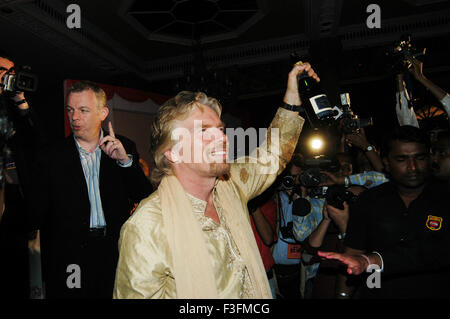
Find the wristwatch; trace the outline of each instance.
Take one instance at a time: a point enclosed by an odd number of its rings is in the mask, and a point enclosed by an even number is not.
[[[294,105],[288,104],[284,102],[281,105],[282,108],[292,111],[299,112],[303,112],[304,110],[304,108],[300,105]]]
[[[375,148],[371,145],[367,146],[367,148],[363,151],[366,152],[373,151],[374,149]]]
[[[337,237],[338,237],[339,240],[341,240],[345,239],[346,235],[346,233],[341,234],[339,233]]]

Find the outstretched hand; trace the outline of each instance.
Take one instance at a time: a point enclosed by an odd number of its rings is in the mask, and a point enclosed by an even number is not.
[[[346,232],[347,226],[349,218],[349,205],[344,200],[343,205],[344,209],[340,209],[333,206],[327,203],[323,206],[326,206],[328,215],[335,223],[339,230],[341,234],[347,233]]]
[[[325,252],[319,251],[318,254],[319,256],[324,258],[333,260],[337,260],[346,265],[347,265],[347,274],[358,275],[362,273],[366,270],[369,265],[366,259],[360,255],[351,255],[332,252]]]
[[[122,164],[126,164],[130,160],[120,140],[116,138],[111,122],[108,123],[109,131],[110,135],[103,137],[100,143],[100,147],[103,152],[111,158],[117,160]]]

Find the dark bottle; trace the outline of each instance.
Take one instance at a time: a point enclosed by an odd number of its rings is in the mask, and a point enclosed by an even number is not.
[[[307,72],[304,72],[298,75],[298,87],[301,99],[304,106],[309,116],[315,116],[315,119],[324,120],[332,120],[336,112],[331,105],[326,95],[322,89],[319,83],[316,82],[316,80],[308,76]]]

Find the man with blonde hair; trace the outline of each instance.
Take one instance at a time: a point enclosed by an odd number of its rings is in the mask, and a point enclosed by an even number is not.
[[[122,227],[119,245],[120,254],[116,274],[114,298],[272,298],[267,278],[250,224],[247,202],[267,189],[290,160],[300,134],[304,121],[296,111],[301,104],[297,84],[297,75],[304,71],[318,81],[318,77],[308,63],[297,63],[289,74],[283,107],[278,110],[268,130],[266,142],[246,159],[228,163],[228,142],[223,123],[220,119],[221,108],[218,102],[202,93],[182,92],[161,107],[153,123],[152,146],[156,167],[152,174],[153,182],[159,182],[158,190],[142,202],[133,215]],[[251,155],[259,153],[256,158]],[[275,131],[279,131],[278,139]]]

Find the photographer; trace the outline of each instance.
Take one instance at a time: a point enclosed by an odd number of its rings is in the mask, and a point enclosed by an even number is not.
[[[1,194],[2,202],[0,206],[0,286],[1,295],[10,298],[29,298],[28,241],[26,214],[26,201],[30,192],[30,171],[34,161],[37,149],[43,144],[44,139],[38,127],[36,118],[24,96],[24,92],[19,92],[5,83],[5,78],[14,74],[14,63],[11,57],[4,53],[0,52],[0,77],[1,81],[0,90],[0,144]]]
[[[335,182],[329,181],[321,184],[326,191],[322,196],[316,196],[306,197],[310,204],[310,212],[302,216],[294,215],[294,232],[296,239],[304,242],[303,248],[302,261],[305,272],[305,298],[332,298],[333,295],[328,296],[327,293],[333,291],[333,287],[336,277],[336,267],[330,267],[330,263],[325,262],[325,265],[321,265],[320,260],[317,256],[317,247],[322,246],[330,250],[334,251],[340,247],[341,240],[345,237],[346,227],[348,219],[348,211],[344,210],[344,202],[351,202],[362,190],[367,189],[363,186],[353,185],[349,187],[341,185],[333,185]],[[341,166],[347,166],[349,157],[341,153],[335,155],[339,162],[339,166],[336,172],[330,167],[330,171],[326,171],[322,170],[320,174],[333,176],[336,180],[347,179],[352,169],[345,169]],[[335,213],[339,209],[330,206],[330,204],[340,208],[344,213]],[[314,193],[311,188],[308,188],[307,193]]]
[[[294,195],[294,201],[292,205],[293,223],[293,229],[296,240],[304,243],[303,248],[308,245],[307,240],[311,233],[315,232],[317,228],[321,223],[323,219],[323,211],[326,197],[330,194],[326,187],[318,186],[319,181],[327,177],[323,174],[316,176],[319,171],[317,168],[312,168],[305,164],[309,160],[304,160],[300,157],[298,161],[298,175],[296,178],[296,186],[293,191],[299,195]],[[308,299],[312,297],[312,280],[316,276],[319,266],[319,259],[310,260],[313,256],[307,251],[303,251],[302,256],[302,271],[304,271],[303,287],[302,289],[304,298]],[[339,153],[335,155],[336,160],[330,162],[328,169],[335,171],[338,176],[346,176],[352,172],[351,157],[343,153]],[[330,231],[336,239],[339,231],[336,227],[332,227]]]
[[[363,128],[358,133],[354,133],[346,135],[343,135],[342,142],[347,144],[350,147],[354,146],[365,153],[362,155],[370,161],[371,167],[375,167],[375,169],[368,170],[364,169],[363,171],[361,168],[359,173],[353,175],[353,170],[348,172],[348,174],[342,174],[341,169],[339,172],[335,173],[327,171],[320,171],[328,177],[328,180],[320,184],[322,186],[329,186],[337,184],[348,186],[351,185],[360,185],[369,188],[379,185],[388,181],[388,179],[383,172],[384,168],[382,161],[375,148],[368,142]],[[345,163],[338,157],[341,166]],[[336,155],[344,154],[346,153],[339,153]]]
[[[307,175],[303,168],[304,164],[303,157],[300,153],[296,153],[291,161],[281,182],[281,188],[277,195],[278,220],[277,225],[278,242],[274,244],[273,255],[275,262],[275,273],[279,292],[281,297],[290,298],[309,298],[311,289],[307,285],[308,279],[314,277],[317,269],[318,265],[303,265],[301,262],[303,255],[301,243],[311,234],[320,222],[321,215],[324,199],[307,196],[307,188],[301,184],[300,177]]]
[[[300,265],[301,255],[299,242],[294,238],[293,229],[293,201],[300,197],[298,193],[299,191],[299,184],[298,177],[301,172],[301,168],[295,156],[288,166],[287,170],[288,174],[283,178],[281,189],[276,195],[277,211],[277,226],[276,228],[278,240],[273,246],[272,254],[275,262],[274,267],[274,271],[276,279],[278,291],[281,299],[299,299],[302,297],[301,288],[301,278]],[[286,186],[283,181],[288,181]]]
[[[316,276],[310,278],[311,281],[309,285],[314,289],[313,297],[326,298],[334,298],[333,293],[340,270],[336,265],[327,261],[321,261],[317,254],[318,249],[324,249],[328,251],[343,251],[343,240],[346,235],[350,207],[356,200],[361,193],[368,188],[358,185],[350,185],[348,188],[343,186],[333,186],[328,188],[327,195],[328,200],[323,201],[322,215],[321,220],[318,226],[305,241],[305,251],[304,256],[308,255],[310,259],[309,262],[314,265]]]
[[[409,66],[408,70],[411,75],[436,97],[442,105],[450,120],[450,95],[441,88],[428,79],[423,73],[423,63],[414,57],[412,57],[407,60]],[[409,125],[419,127],[419,126],[414,109],[409,107],[408,102],[410,100],[404,79],[404,74],[401,73],[396,76],[398,91],[396,94],[396,110],[398,121],[400,125]]]

